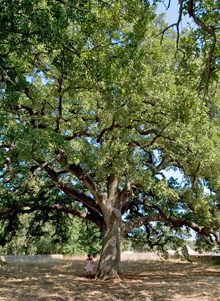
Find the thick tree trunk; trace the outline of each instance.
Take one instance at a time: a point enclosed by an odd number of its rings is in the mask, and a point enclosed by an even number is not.
[[[120,278],[121,271],[120,264],[120,248],[122,236],[121,235],[122,226],[121,223],[121,217],[113,215],[109,218],[109,219],[105,226],[103,231],[103,235],[102,250],[96,275],[96,279],[97,278],[105,280],[110,279]]]

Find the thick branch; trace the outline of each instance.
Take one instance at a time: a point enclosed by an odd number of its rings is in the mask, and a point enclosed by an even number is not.
[[[165,215],[157,214],[153,215],[143,216],[135,220],[128,222],[124,222],[124,227],[125,225],[124,231],[124,235],[130,232],[132,229],[137,228],[141,226],[150,222],[159,222],[157,221],[164,222],[169,222],[176,225],[182,226],[186,226],[192,229],[198,233],[202,235],[206,236],[210,238],[210,234],[214,234],[216,241],[216,243],[220,245],[220,236],[214,231],[204,226],[200,226],[192,221],[174,217],[170,216],[171,217],[166,217]]]
[[[97,143],[100,143],[101,142],[103,137],[106,132],[108,132],[112,131],[115,127],[119,127],[120,126],[115,124],[115,119],[114,121],[113,119],[112,124],[110,127],[106,128],[103,129],[99,135],[97,139]]]
[[[30,213],[34,211],[41,210],[59,211],[70,214],[76,216],[77,216],[83,219],[88,220],[94,223],[102,230],[102,220],[101,216],[97,214],[96,216],[89,214],[85,212],[81,212],[77,210],[63,206],[58,205],[37,205],[27,204],[23,203],[18,206],[7,208],[0,210],[0,220],[3,215],[12,212],[25,214],[23,213]]]
[[[118,185],[118,181],[117,177],[114,176],[116,175],[111,174],[108,178],[107,190],[108,196],[108,200],[113,203],[115,203],[117,201],[119,193]]]
[[[205,24],[196,16],[194,6],[193,0],[190,0],[188,3],[188,10],[189,16],[193,18],[194,21],[198,26],[203,27],[201,28],[212,36],[215,37],[216,35],[215,36],[215,31],[213,27],[210,27]]]
[[[213,56],[214,50],[216,46],[216,41],[217,41],[215,28],[211,26],[207,26],[203,21],[196,16],[194,6],[193,0],[189,0],[188,5],[188,10],[189,16],[193,18],[194,22],[199,26],[212,37],[213,40],[211,48],[209,52],[208,62],[207,67],[207,73],[206,88],[206,92],[207,90],[211,72],[213,71],[211,67],[212,58]]]
[[[45,169],[45,170],[55,182],[57,182],[58,185],[61,190],[67,194],[72,196],[82,203],[96,211],[96,212],[101,213],[100,207],[99,206],[96,202],[95,200],[71,186],[67,183],[61,178],[59,176],[57,172],[50,166],[45,164],[43,168]]]
[[[157,135],[158,133],[156,129],[152,128],[145,130],[140,128],[138,129],[137,130],[140,135],[145,135],[143,136],[153,134]]]
[[[103,201],[106,197],[102,191],[98,186],[91,176],[85,174],[80,166],[80,165],[71,164],[69,167],[69,171],[85,184],[85,185],[90,191],[94,197],[101,207],[103,209],[102,207]]]
[[[2,216],[8,213],[10,213],[14,211],[19,210],[24,207],[26,206],[23,204],[21,204],[17,206],[13,206],[8,208],[0,209],[0,221],[2,217]]]
[[[89,131],[85,130],[80,132],[75,132],[74,134],[70,136],[65,136],[64,134],[63,138],[68,141],[72,140],[78,137],[91,137],[92,135]]]

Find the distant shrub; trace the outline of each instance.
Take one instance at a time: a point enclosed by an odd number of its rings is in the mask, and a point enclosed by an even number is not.
[[[214,261],[214,265],[219,265],[220,267],[220,258],[218,258]]]

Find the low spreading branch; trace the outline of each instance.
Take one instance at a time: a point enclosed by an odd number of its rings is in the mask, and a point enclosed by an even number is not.
[[[167,222],[180,226],[184,226],[188,227],[192,229],[196,232],[202,235],[208,237],[211,241],[212,239],[211,234],[215,237],[216,243],[220,245],[220,236],[217,232],[207,228],[207,227],[203,226],[199,226],[199,225],[189,220],[178,218],[172,216],[168,217],[164,215],[160,214],[154,214],[156,215],[151,215],[143,216],[132,221],[128,222],[124,222],[124,234],[128,234],[132,229],[137,228],[145,224],[152,222]]]
[[[42,204],[35,205],[27,203],[23,203],[16,206],[14,206],[0,210],[0,221],[4,215],[9,213],[22,214],[29,213],[40,210],[43,211],[57,211],[67,213],[95,223],[100,229],[101,231],[102,227],[102,221],[101,216],[95,215],[88,213],[79,211],[69,207],[63,206],[57,204],[51,205],[40,205]]]
[[[56,182],[59,188],[68,195],[72,196],[85,205],[97,212],[101,214],[101,210],[100,207],[96,201],[92,198],[76,189],[72,186],[63,180],[55,170],[48,164],[39,160],[37,160],[38,163],[43,164],[45,170],[51,178],[52,180]],[[77,174],[77,170],[74,170],[75,175],[78,175],[79,179],[83,180],[84,176],[80,174],[80,167],[79,169],[78,167],[78,172],[79,174]],[[73,172],[73,168],[72,166],[72,170]]]

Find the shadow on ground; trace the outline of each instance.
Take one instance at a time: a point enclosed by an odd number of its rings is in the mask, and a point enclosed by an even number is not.
[[[209,301],[215,301],[220,300],[220,267],[211,266],[204,264],[195,264],[171,262],[153,261],[141,260],[143,261],[122,261],[123,277],[122,281],[112,282],[97,281],[94,279],[89,279],[85,277],[85,268],[83,260],[54,260],[51,262],[40,264],[8,264],[0,268],[0,301],[11,301],[13,300],[26,301],[79,300],[87,301],[88,300],[108,300],[163,301],[178,300],[183,301],[188,300]],[[94,265],[96,269],[97,261]]]

